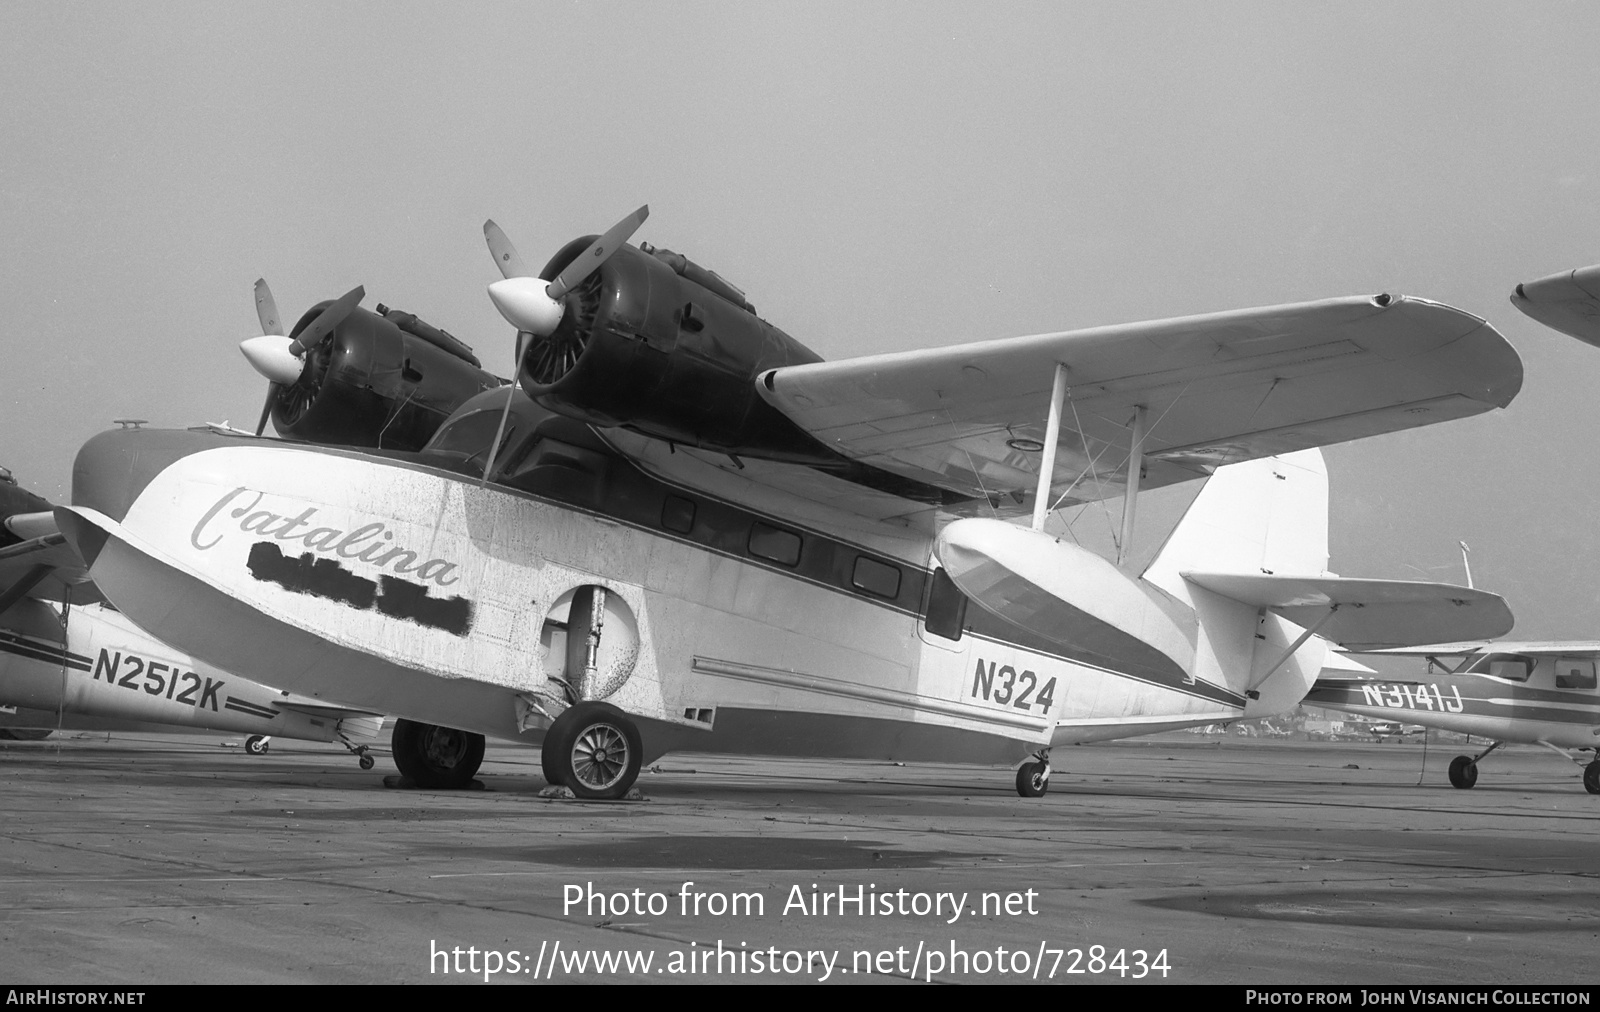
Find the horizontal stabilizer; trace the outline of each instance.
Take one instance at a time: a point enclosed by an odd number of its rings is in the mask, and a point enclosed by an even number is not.
[[[1192,584],[1247,605],[1267,609],[1350,650],[1374,650],[1436,642],[1500,636],[1511,629],[1515,620],[1502,597],[1482,591],[1441,583],[1259,574],[1185,572],[1181,576]]]

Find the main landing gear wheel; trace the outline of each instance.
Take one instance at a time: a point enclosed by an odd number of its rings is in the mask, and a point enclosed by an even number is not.
[[[545,777],[550,784],[569,788],[576,797],[584,799],[618,799],[624,797],[636,781],[642,762],[642,740],[637,728],[624,712],[611,704],[595,701],[585,701],[573,705],[556,717],[545,737],[541,750],[541,762]]]
[[[244,749],[248,754],[257,756],[266,754],[269,747],[270,737],[261,735],[252,735],[245,740]]]
[[[1448,777],[1453,787],[1461,789],[1471,789],[1477,781],[1478,771],[1476,763],[1471,757],[1463,755],[1454,758],[1449,765]],[[1586,772],[1586,784],[1588,776]]]
[[[1585,765],[1582,778],[1584,786],[1587,792],[1593,794],[1600,794],[1600,759]]]
[[[396,721],[391,739],[394,761],[401,774],[412,781],[415,786],[425,788],[459,788],[468,786],[481,764],[486,749],[483,735],[440,726],[402,719]]]

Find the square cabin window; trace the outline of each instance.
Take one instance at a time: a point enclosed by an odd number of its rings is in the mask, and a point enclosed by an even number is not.
[[[853,586],[872,595],[888,599],[897,598],[900,586],[901,574],[899,567],[865,556],[858,556],[853,570],[852,579]]]
[[[802,543],[801,537],[796,533],[772,527],[763,523],[757,522],[752,525],[748,546],[750,554],[788,566],[795,566],[799,561]]]
[[[1555,684],[1557,688],[1570,689],[1595,689],[1597,685],[1595,662],[1591,659],[1579,659],[1563,658],[1557,661]]]
[[[676,495],[667,495],[664,502],[661,518],[661,525],[668,530],[686,534],[692,530],[696,513],[696,504],[692,501]]]

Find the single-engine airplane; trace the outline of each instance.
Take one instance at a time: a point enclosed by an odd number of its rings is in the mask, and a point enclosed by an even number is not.
[[[1583,784],[1590,793],[1600,794],[1600,691],[1596,678],[1596,662],[1600,657],[1600,642],[1474,642],[1385,650],[1380,653],[1427,657],[1426,679],[1411,681],[1324,675],[1313,686],[1305,701],[1315,706],[1479,736],[1491,743],[1477,754],[1455,756],[1448,768],[1449,781],[1455,788],[1468,789],[1477,783],[1479,761],[1506,743],[1538,744],[1583,767]],[[1588,761],[1572,753],[1590,751]]]
[[[1522,383],[1519,357],[1486,321],[1435,302],[1387,295],[1344,298],[829,362],[760,317],[740,289],[678,253],[628,241],[647,213],[643,208],[606,233],[569,242],[536,278],[492,221],[484,234],[502,275],[488,294],[518,333],[515,383],[499,381],[459,341],[403,312],[361,310],[362,289],[312,308],[286,336],[264,283],[256,287],[263,334],[241,347],[270,383],[266,408],[280,441],[205,430],[115,430],[89,440],[75,461],[73,505],[54,514],[99,588],[141,627],[212,664],[320,698],[401,715],[393,736],[396,766],[420,786],[460,786],[475,773],[486,735],[539,745],[546,779],[582,797],[623,797],[643,763],[671,750],[1015,764],[1020,795],[1043,795],[1053,747],[1265,715],[1297,705],[1321,668],[1329,640],[1358,649],[1502,634],[1513,620],[1499,597],[1451,585],[1348,579],[1327,574],[1327,476],[1317,446],[1473,415],[1510,402]],[[1154,561],[1140,573],[1126,561],[1140,490],[1211,477]],[[1121,555],[1113,562],[1043,530],[1055,507],[1123,497]]]
[[[363,770],[375,765],[366,742],[375,739],[381,728],[382,716],[335,706],[262,686],[184,655],[150,637],[105,603],[84,574],[83,563],[57,530],[49,502],[18,487],[7,472],[0,479],[0,587],[8,588],[0,595],[0,705],[34,712],[6,721],[8,730],[27,723],[34,729],[213,730],[244,734],[247,753],[263,754],[272,736],[340,743],[356,755]]]

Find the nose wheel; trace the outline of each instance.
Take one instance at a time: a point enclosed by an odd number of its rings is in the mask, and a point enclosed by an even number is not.
[[[255,756],[265,755],[268,751],[271,737],[262,735],[252,735],[246,739],[243,746],[246,753]]]

